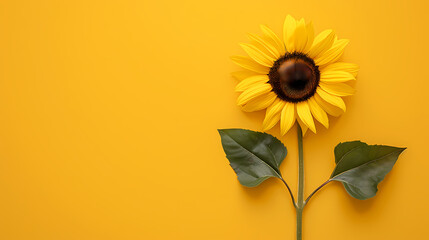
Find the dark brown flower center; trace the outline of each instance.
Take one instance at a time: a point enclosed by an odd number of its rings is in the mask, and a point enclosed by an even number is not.
[[[296,53],[287,53],[276,61],[271,68],[269,74],[269,82],[272,86],[275,93],[283,100],[290,102],[297,102],[304,101],[311,97],[315,94],[320,78],[320,73],[318,67],[311,58],[304,54],[294,52]]]

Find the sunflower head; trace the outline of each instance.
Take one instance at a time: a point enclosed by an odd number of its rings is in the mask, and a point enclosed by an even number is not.
[[[308,128],[316,134],[316,129],[313,117],[328,129],[329,123],[327,114],[334,116],[338,116],[345,112],[346,108],[342,97],[352,95],[355,90],[345,82],[354,81],[358,71],[358,65],[338,61],[349,41],[345,39],[338,39],[335,33],[331,30],[325,30],[315,37],[312,23],[306,23],[304,19],[296,20],[292,16],[287,16],[284,24],[282,41],[268,26],[261,25],[262,35],[249,34],[250,43],[240,44],[248,56],[234,56],[231,60],[247,70],[232,73],[240,81],[235,90],[241,93],[237,101],[244,111],[257,111],[266,109],[266,114],[263,124],[264,131],[271,129],[279,122],[282,136],[286,133],[293,125],[297,121],[303,129],[304,135]]]
[[[292,53],[287,53],[274,62],[273,66],[271,67],[268,75],[270,83],[274,91],[280,99],[290,102],[300,102],[306,100],[314,95],[320,79],[320,72],[314,61],[303,53],[294,52]]]

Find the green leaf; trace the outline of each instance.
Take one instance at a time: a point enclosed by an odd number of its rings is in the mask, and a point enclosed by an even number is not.
[[[278,139],[269,134],[242,129],[218,129],[219,133],[221,137],[222,145],[231,166],[237,175],[239,182],[243,185],[249,187],[254,187],[271,177],[276,177],[282,179],[279,167],[287,154],[287,149]]]
[[[367,146],[367,144],[360,141],[350,141],[352,142],[348,142],[340,143],[336,146],[334,150],[335,158],[335,163],[337,164],[345,154],[353,149],[358,147]]]
[[[377,186],[391,170],[396,162],[399,156],[406,148],[400,148],[381,145],[371,145],[358,141],[339,143],[334,150],[336,166],[331,176],[331,181],[338,181],[342,182],[346,190],[352,197],[363,200],[374,197],[378,189]]]

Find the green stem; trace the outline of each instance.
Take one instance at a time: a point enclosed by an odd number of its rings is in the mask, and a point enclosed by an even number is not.
[[[307,204],[313,195],[323,187],[329,183],[330,181],[331,183],[331,179],[328,180],[321,185],[310,194],[305,201],[304,204],[305,205]]]
[[[302,240],[302,218],[303,208],[298,208],[296,209],[297,223],[297,240]]]
[[[305,207],[304,200],[304,170],[303,151],[302,130],[299,124],[297,124],[298,146],[299,153],[298,172],[298,187],[297,206],[296,210],[297,224],[297,240],[302,240],[302,216],[304,205]]]
[[[292,192],[290,188],[286,182],[282,177],[281,180],[285,185],[291,197],[291,200],[294,207],[296,208],[296,205],[294,197]]]

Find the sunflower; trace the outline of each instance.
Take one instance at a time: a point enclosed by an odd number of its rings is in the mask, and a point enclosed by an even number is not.
[[[262,35],[249,34],[250,43],[239,44],[249,56],[234,56],[230,59],[246,70],[232,73],[232,75],[240,81],[236,87],[236,91],[240,93],[236,103],[245,111],[252,112],[266,109],[266,114],[263,123],[263,128],[265,132],[280,122],[281,135],[285,135],[297,120],[304,133],[309,129],[316,134],[316,128],[314,118],[327,128],[329,127],[328,114],[337,117],[347,110],[342,97],[354,94],[355,89],[346,83],[355,79],[358,71],[358,65],[349,63],[338,62],[349,40],[345,39],[338,39],[333,30],[326,30],[315,36],[312,22],[306,23],[304,19],[298,21],[289,15],[285,19],[283,31],[283,41],[267,26],[261,25]]]

